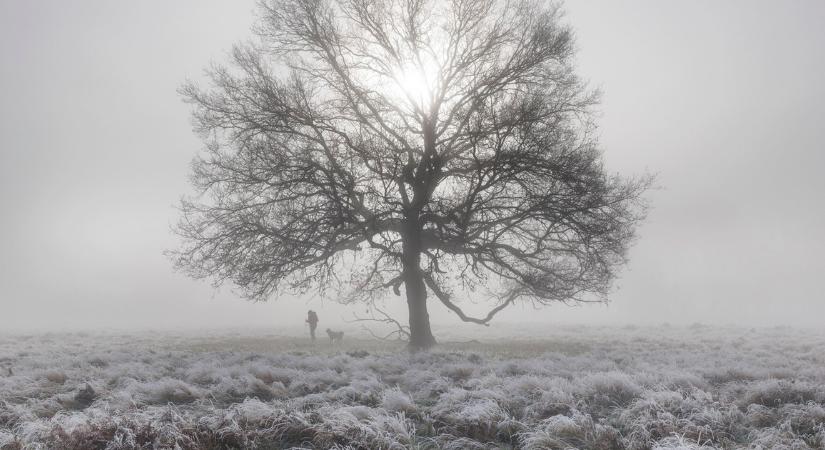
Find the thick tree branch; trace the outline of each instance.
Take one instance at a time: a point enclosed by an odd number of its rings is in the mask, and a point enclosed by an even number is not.
[[[505,297],[499,305],[490,310],[484,318],[477,318],[466,315],[461,308],[451,301],[450,297],[438,284],[431,274],[425,273],[424,278],[427,285],[436,295],[439,300],[449,309],[458,315],[461,320],[466,322],[489,326],[489,322],[501,311],[512,304],[520,295],[516,291],[512,292]]]

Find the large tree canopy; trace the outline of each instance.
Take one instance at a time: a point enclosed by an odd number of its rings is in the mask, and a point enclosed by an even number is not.
[[[260,2],[259,41],[234,47],[230,64],[210,69],[211,87],[203,89],[188,83],[181,92],[194,106],[195,126],[207,142],[206,150],[195,160],[192,181],[202,195],[182,202],[182,218],[178,230],[185,244],[174,254],[177,265],[193,276],[235,283],[249,299],[259,300],[334,285],[351,288],[344,301],[371,301],[389,292],[405,292],[410,314],[411,346],[427,347],[435,343],[430,330],[426,301],[429,292],[465,321],[485,324],[504,308],[518,301],[542,303],[603,300],[645,209],[640,197],[650,180],[609,175],[603,167],[592,120],[596,98],[574,74],[572,31],[560,23],[558,7],[530,0],[269,0]],[[479,318],[466,315],[454,294],[464,290],[491,300],[490,313]]]

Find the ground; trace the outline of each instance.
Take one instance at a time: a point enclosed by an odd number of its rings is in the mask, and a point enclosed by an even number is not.
[[[800,449],[825,447],[825,334],[815,330],[691,326],[617,327],[551,326],[485,329],[463,342],[447,342],[428,353],[409,354],[401,344],[348,337],[336,347],[321,339],[314,345],[301,336],[265,331],[159,334],[64,334],[0,335],[0,448],[126,449],[131,448],[207,448],[510,449],[674,449],[725,448]],[[442,342],[451,339],[441,330]]]

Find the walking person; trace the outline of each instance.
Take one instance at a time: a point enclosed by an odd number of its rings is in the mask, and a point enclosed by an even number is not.
[[[317,314],[312,310],[308,310],[308,317],[306,321],[309,325],[310,329],[311,338],[313,342],[316,340],[315,330],[319,321]]]

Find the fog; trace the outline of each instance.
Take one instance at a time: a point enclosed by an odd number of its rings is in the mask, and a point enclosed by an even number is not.
[[[579,74],[603,91],[599,132],[609,170],[625,174],[658,173],[657,189],[649,195],[652,208],[607,305],[516,307],[503,313],[499,322],[652,323],[708,323],[820,325],[825,306],[819,278],[825,268],[825,209],[822,204],[825,130],[825,3],[816,1],[595,2],[575,0],[565,5],[566,19],[577,32]],[[199,80],[210,61],[222,62],[233,43],[252,37],[253,1],[99,2],[34,1],[0,3],[0,330],[108,328],[209,328],[301,324],[308,306],[318,311],[323,325],[343,322],[353,310],[319,298],[286,298],[259,304],[242,301],[228,285],[216,292],[209,284],[174,272],[163,251],[177,246],[178,239],[169,230],[179,216],[174,204],[188,192],[189,162],[203,144],[191,131],[189,109],[175,91],[187,79]],[[458,319],[431,301],[433,323],[454,324]],[[405,312],[402,297],[387,298],[390,310]]]

